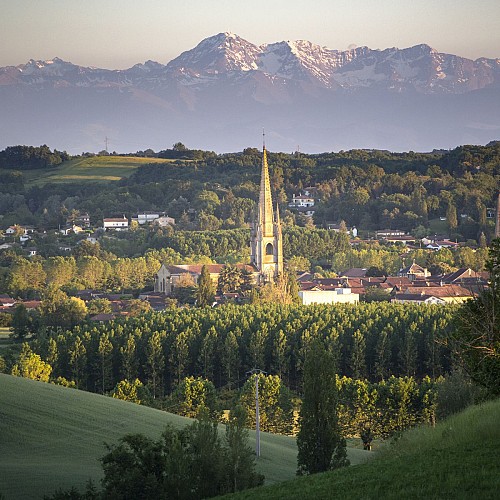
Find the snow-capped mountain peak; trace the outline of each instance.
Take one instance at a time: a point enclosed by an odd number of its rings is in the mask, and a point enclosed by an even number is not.
[[[284,41],[258,46],[231,32],[223,32],[200,41],[193,49],[184,52],[165,66],[153,61],[138,64],[126,70],[115,71],[76,65],[56,57],[48,61],[31,60],[27,63],[16,67],[0,68],[0,85],[22,84],[37,86],[70,86],[81,87],[102,86],[139,87],[144,89],[165,88],[172,84],[199,90],[207,85],[213,85],[220,81],[230,81],[237,85],[254,77],[262,86],[266,81],[277,90],[276,82],[295,82],[305,88],[344,89],[352,92],[362,88],[374,88],[397,92],[413,89],[420,93],[462,93],[500,83],[500,60],[481,58],[475,61],[440,52],[426,44],[400,49],[394,47],[383,50],[373,50],[367,47],[362,47],[341,51],[318,45],[306,40]]]
[[[238,36],[229,32],[224,32],[205,39],[198,44],[194,49],[185,52],[175,59],[168,63],[167,68],[170,71],[190,72],[199,74],[205,72],[212,74],[223,73],[230,71],[248,71],[257,69],[256,59],[259,53],[258,47]]]

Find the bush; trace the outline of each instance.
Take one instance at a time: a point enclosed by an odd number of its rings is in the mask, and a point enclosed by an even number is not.
[[[11,325],[12,319],[12,315],[8,313],[0,313],[0,327],[10,327]]]
[[[461,370],[456,370],[444,378],[438,383],[437,396],[437,418],[442,419],[459,412],[469,406],[473,405],[481,399],[484,391],[478,386]]]

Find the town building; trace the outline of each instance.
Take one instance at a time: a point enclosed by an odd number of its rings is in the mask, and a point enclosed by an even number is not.
[[[425,268],[417,264],[413,260],[413,263],[409,266],[400,270],[397,276],[406,277],[412,281],[419,279],[425,279],[432,274]]]
[[[315,204],[315,200],[311,196],[302,194],[298,195],[293,194],[292,200],[289,204],[290,209],[291,208],[308,207],[313,207]]]
[[[103,221],[103,226],[104,230],[112,229],[113,230],[128,230],[129,224],[129,223],[128,219],[124,216],[121,218],[104,218]]]
[[[438,304],[461,303],[473,297],[473,293],[460,285],[444,285],[440,286],[407,287],[404,291],[396,293],[391,302],[408,303],[419,303]]]
[[[360,295],[357,293],[353,293],[351,289],[346,287],[338,287],[332,289],[319,283],[315,283],[311,284],[307,283],[303,283],[298,293],[300,300],[303,305],[320,304],[347,304],[345,303],[354,304],[359,302]]]
[[[161,215],[159,218],[154,220],[153,224],[162,227],[172,226],[175,225],[175,219],[166,215]]]

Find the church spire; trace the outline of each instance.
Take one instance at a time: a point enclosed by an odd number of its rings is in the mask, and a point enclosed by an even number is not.
[[[264,235],[269,236],[273,234],[273,212],[271,191],[268,165],[267,160],[267,153],[264,142],[263,147],[263,152],[261,174],[261,178],[258,213],[258,222],[261,226]]]
[[[255,220],[252,226],[251,247],[251,263],[255,266],[264,282],[269,281],[273,281],[283,270],[282,237],[279,213],[278,208],[276,208],[276,219],[274,215],[267,158],[267,152],[265,144],[265,135],[263,131],[263,147],[259,201]]]

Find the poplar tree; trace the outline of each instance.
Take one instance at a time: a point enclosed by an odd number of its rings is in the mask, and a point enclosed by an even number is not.
[[[153,399],[155,399],[158,394],[158,390],[161,386],[162,374],[165,362],[160,334],[157,332],[154,332],[148,341],[146,348],[146,370],[149,376],[149,385],[151,386],[153,394]]]
[[[240,364],[239,347],[237,337],[235,332],[231,331],[227,335],[223,347],[223,353],[222,362],[225,376],[230,389],[235,380],[238,378],[238,371]],[[235,330],[239,332],[239,329]]]
[[[324,347],[323,343],[318,340],[313,340],[310,345],[306,355],[304,366],[304,387],[302,405],[300,415],[300,429],[297,436],[298,456],[298,475],[312,474],[349,465],[346,452],[346,443],[341,434],[338,415],[338,407],[339,401],[336,380],[336,368],[331,354]]]
[[[107,334],[103,334],[99,340],[98,353],[99,353],[101,369],[101,383],[102,393],[104,394],[108,388],[111,382],[112,378],[112,360],[113,346]]]

